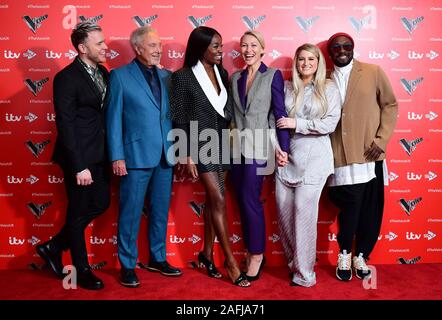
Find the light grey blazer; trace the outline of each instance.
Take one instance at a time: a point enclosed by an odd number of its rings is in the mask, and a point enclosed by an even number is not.
[[[313,93],[313,84],[306,87],[303,106],[296,113],[297,127],[292,133],[290,144],[289,164],[284,167],[278,167],[277,172],[277,176],[286,186],[293,187],[300,186],[304,184],[318,184],[334,172],[333,154],[329,134],[334,131],[340,118],[341,112],[341,106],[340,97],[338,89],[334,83],[329,81],[326,86],[326,96],[328,104],[328,110],[323,116],[318,117],[314,114],[320,110],[319,104],[312,99]],[[286,80],[285,91],[285,102],[288,114],[293,103],[293,88],[291,83]]]

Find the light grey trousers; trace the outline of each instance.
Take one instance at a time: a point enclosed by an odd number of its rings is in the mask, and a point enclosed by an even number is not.
[[[319,202],[321,193],[326,181],[325,177],[319,184],[311,185],[303,184],[296,187],[289,187],[284,184],[276,176],[276,190],[275,194],[277,207],[280,236],[285,254],[288,261],[288,265],[293,274],[292,282],[302,286],[309,287],[315,285],[316,281],[316,276],[314,268],[316,257],[317,226]]]

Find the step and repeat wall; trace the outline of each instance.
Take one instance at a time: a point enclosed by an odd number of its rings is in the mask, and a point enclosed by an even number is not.
[[[187,38],[193,28],[202,25],[213,27],[222,34],[224,46],[224,64],[230,74],[244,66],[239,50],[239,38],[245,30],[254,29],[263,33],[266,41],[264,63],[282,71],[286,79],[290,78],[293,54],[298,46],[306,42],[322,44],[335,32],[347,32],[355,38],[355,57],[361,61],[380,65],[387,73],[399,102],[398,124],[387,150],[387,163],[389,170],[389,185],[385,190],[386,199],[384,219],[378,243],[369,263],[409,264],[442,262],[442,90],[442,1],[349,1],[313,0],[309,1],[219,0],[147,1],[143,0],[47,1],[0,0],[0,269],[41,268],[43,263],[35,253],[35,246],[59,231],[64,221],[66,202],[61,169],[50,161],[56,135],[55,116],[52,102],[52,83],[56,73],[73,61],[76,53],[70,42],[71,29],[79,21],[92,21],[102,25],[109,47],[106,66],[110,69],[129,63],[134,57],[129,44],[129,34],[137,27],[148,24],[157,29],[163,42],[163,65],[174,72],[182,66]],[[178,266],[187,266],[196,256],[203,243],[204,190],[201,183],[175,177],[168,225],[167,248],[169,262]],[[118,178],[113,180],[111,208],[88,227],[85,234],[90,260],[94,267],[117,267]],[[336,216],[338,212],[323,192],[320,207],[317,254],[318,264],[334,264],[338,253]],[[275,207],[274,176],[268,176],[261,196],[265,207],[267,237],[266,254],[269,265],[282,265],[286,263],[280,241]],[[245,253],[238,210],[229,180],[226,194],[230,240],[235,255],[240,261]],[[140,261],[147,262],[147,218],[142,222],[139,240]],[[224,256],[216,243],[215,259],[220,265]],[[64,255],[64,262],[69,263],[70,255]]]

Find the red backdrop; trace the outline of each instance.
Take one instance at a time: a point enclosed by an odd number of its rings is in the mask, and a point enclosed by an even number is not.
[[[441,136],[442,74],[441,54],[442,50],[442,5],[440,1],[375,0],[370,2],[345,0],[277,1],[224,0],[200,1],[140,1],[84,1],[77,5],[66,1],[46,1],[0,0],[0,217],[0,269],[25,268],[34,261],[38,267],[42,262],[35,254],[34,246],[59,230],[63,222],[66,203],[61,170],[50,159],[56,135],[52,97],[52,80],[57,72],[72,61],[76,54],[69,41],[71,29],[78,21],[87,19],[96,21],[103,27],[109,48],[107,66],[112,69],[127,63],[134,57],[128,42],[130,31],[143,24],[151,24],[159,31],[164,46],[162,63],[167,69],[175,70],[181,67],[188,35],[194,27],[203,24],[216,28],[224,36],[224,63],[230,73],[243,67],[238,44],[239,38],[246,29],[255,28],[263,33],[267,44],[264,62],[283,71],[287,79],[290,75],[292,57],[296,48],[304,42],[320,43],[336,32],[343,31],[352,35],[356,41],[355,55],[357,59],[381,65],[389,77],[399,102],[399,121],[388,148],[387,162],[390,172],[390,186],[386,188],[386,200],[384,220],[379,241],[372,255],[372,263],[442,262],[441,164],[442,160]],[[202,244],[204,190],[200,184],[187,181],[175,181],[169,219],[167,242],[168,261],[182,267],[194,259]],[[118,182],[115,178],[112,190],[112,207],[85,230],[91,262],[97,264],[104,261],[111,267],[117,266],[116,241],[118,203]],[[323,195],[318,226],[318,264],[334,263],[337,255],[336,230],[336,210]],[[267,233],[266,255],[270,265],[283,265],[285,260],[279,238],[275,208],[273,176],[266,181],[262,197],[265,202]],[[240,220],[231,185],[227,189],[229,231],[234,252],[239,260],[244,253]],[[147,260],[146,219],[143,219],[139,241],[141,261]],[[220,264],[222,257],[220,249],[216,244],[216,262]]]

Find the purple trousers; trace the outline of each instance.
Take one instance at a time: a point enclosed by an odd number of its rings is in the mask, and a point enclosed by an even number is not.
[[[264,253],[265,247],[265,221],[263,205],[260,198],[262,190],[264,175],[257,175],[257,168],[266,166],[266,163],[257,163],[255,159],[252,164],[245,164],[243,158],[241,164],[232,164],[231,177],[235,188],[238,205],[240,210],[241,222],[244,240],[246,248],[250,254],[260,254]]]

